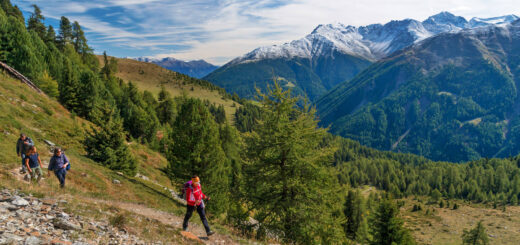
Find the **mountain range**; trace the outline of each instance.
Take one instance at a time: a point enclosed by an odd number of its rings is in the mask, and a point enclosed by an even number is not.
[[[279,80],[285,87],[292,87],[296,93],[306,96],[313,101],[340,83],[349,80],[373,63],[393,53],[425,39],[441,33],[456,32],[466,29],[492,25],[504,25],[518,19],[516,15],[509,15],[491,18],[473,18],[468,21],[464,17],[456,16],[448,12],[442,12],[421,21],[410,19],[389,22],[385,24],[375,24],[358,27],[338,23],[317,26],[312,32],[304,38],[280,45],[261,47],[233,60],[203,78],[241,96],[251,98],[256,94],[255,86],[264,89],[274,79]]]
[[[331,125],[331,132],[357,140],[366,145],[381,149],[415,153],[437,160],[463,161],[477,159],[483,157],[508,157],[520,154],[520,99],[519,95],[520,77],[520,19],[509,24],[485,25],[476,18],[468,23],[476,23],[475,27],[459,31],[445,32],[423,40],[378,61],[349,81],[341,84],[319,99],[316,104],[323,125]]]
[[[140,57],[135,59],[142,62],[153,63],[170,70],[184,74],[193,77],[197,78],[201,78],[207,75],[217,69],[219,67],[202,60],[183,61],[170,57],[161,59],[157,59],[144,57]]]

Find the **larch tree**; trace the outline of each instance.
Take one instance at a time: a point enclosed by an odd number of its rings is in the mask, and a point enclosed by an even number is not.
[[[261,225],[257,236],[267,235],[265,233],[276,234],[285,241],[304,244],[315,243],[332,244],[340,241],[344,237],[339,225],[334,222],[333,213],[340,212],[341,204],[336,196],[339,188],[336,177],[330,173],[327,167],[332,161],[332,156],[335,148],[329,145],[322,145],[326,130],[318,127],[316,117],[315,110],[306,105],[302,107],[298,106],[299,98],[292,97],[290,90],[284,91],[276,81],[273,87],[268,89],[268,94],[263,94],[259,91],[259,97],[262,104],[263,119],[246,140],[247,144],[247,157],[244,176],[247,187],[246,191],[249,201],[250,209],[254,210],[255,216]]]

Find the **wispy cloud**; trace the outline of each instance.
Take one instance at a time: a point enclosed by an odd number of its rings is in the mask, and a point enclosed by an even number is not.
[[[363,25],[375,23],[384,23],[393,19],[413,18],[420,20],[442,11],[449,11],[468,18],[473,16],[486,17],[520,13],[520,6],[514,0],[427,0],[418,5],[416,0],[250,0],[96,0],[89,1],[75,0],[70,1],[60,0],[11,0],[27,12],[32,11],[31,4],[36,4],[40,6],[49,23],[56,24],[58,19],[63,15],[79,22],[85,28],[90,44],[99,52],[105,50],[115,56],[149,56],[162,57],[171,56],[181,59],[204,59],[217,64],[222,64],[259,46],[279,44],[300,38],[312,31],[316,25],[335,22],[353,25]]]

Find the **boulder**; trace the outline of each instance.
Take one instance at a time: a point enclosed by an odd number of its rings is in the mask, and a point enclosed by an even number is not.
[[[79,230],[80,228],[80,226],[73,223],[62,218],[56,218],[53,220],[53,224],[55,228],[57,228],[65,230]]]
[[[25,207],[25,206],[29,205],[29,202],[23,198],[19,197],[20,196],[15,196],[13,200],[12,199],[11,204],[21,207]]]
[[[34,236],[31,236],[27,238],[24,243],[26,245],[38,245],[42,243],[42,242],[39,238]]]

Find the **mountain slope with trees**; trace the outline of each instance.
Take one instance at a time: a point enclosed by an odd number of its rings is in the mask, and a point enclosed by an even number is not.
[[[517,107],[520,101],[518,95],[519,74],[520,20],[508,25],[476,28],[456,33],[445,33],[425,40],[392,56],[377,62],[351,80],[340,85],[318,100],[317,106],[323,125],[331,125],[331,132],[359,141],[363,144],[380,149],[414,153],[436,160],[464,161],[482,158],[516,156],[520,151],[520,147],[517,143],[519,135],[517,128],[520,119]]]
[[[100,203],[134,199],[138,204],[181,215],[185,208],[172,197],[169,188],[178,190],[190,175],[199,174],[206,193],[213,198],[207,204],[211,224],[223,233],[240,233],[243,239],[255,238],[261,241],[308,244],[349,242],[378,243],[388,238],[397,243],[412,243],[409,227],[415,226],[402,220],[411,220],[403,212],[408,213],[401,202],[423,203],[411,198],[432,200],[427,205],[443,205],[447,201],[468,205],[493,205],[505,209],[518,204],[520,177],[518,158],[500,159],[486,159],[460,164],[431,161],[419,156],[373,150],[354,141],[327,134],[327,129],[318,127],[318,116],[312,107],[298,104],[298,98],[277,84],[256,103],[246,101],[234,117],[236,127],[227,122],[223,107],[187,95],[173,96],[165,88],[160,88],[157,96],[117,77],[117,60],[104,55],[100,66],[77,27],[72,29],[77,38],[68,37],[70,21],[62,16],[58,39],[43,43],[33,30],[27,30],[14,8],[4,0],[0,12],[0,25],[18,28],[18,32],[4,32],[0,37],[3,42],[0,51],[9,55],[4,61],[21,69],[39,86],[47,82],[56,84],[55,97],[31,96],[34,91],[23,84],[0,73],[0,129],[3,134],[0,140],[0,185],[40,196],[58,198],[65,196],[74,202],[69,207],[76,212],[90,213],[94,218],[110,216],[114,226],[128,218],[134,228],[127,231],[149,237],[150,242],[181,243],[178,233],[180,227],[162,226],[135,214],[129,215],[112,206],[106,207]],[[50,157],[42,140],[50,140],[64,147],[73,164],[63,196],[57,192],[57,180],[48,177],[39,185],[31,185],[13,178],[12,171],[20,166],[13,147],[21,130],[31,136],[44,157]],[[350,194],[348,190],[364,189],[366,184],[372,191],[366,198]],[[44,56],[53,54],[59,62],[41,62]],[[24,60],[15,44],[25,42]],[[430,211],[418,214],[422,220],[432,217]],[[72,46],[75,39],[86,45]],[[13,64],[14,57],[26,64]],[[52,52],[48,50],[57,44],[61,45]],[[240,239],[227,237],[231,243]]]

